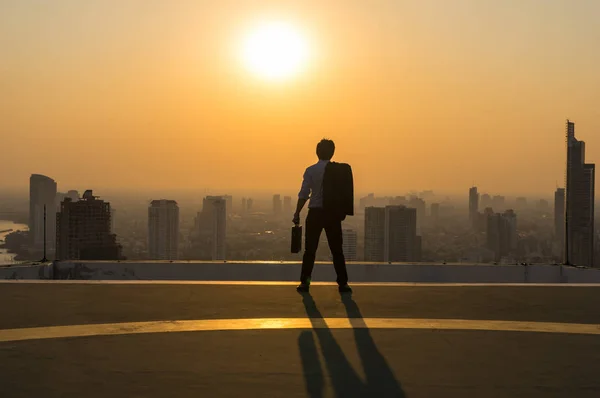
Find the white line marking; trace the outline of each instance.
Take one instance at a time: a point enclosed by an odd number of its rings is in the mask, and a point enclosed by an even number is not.
[[[241,285],[256,286],[295,286],[300,282],[284,281],[233,281],[167,280],[0,280],[0,284],[93,284],[108,285],[112,284],[117,285],[123,284],[144,285],[212,285],[237,286]],[[547,287],[593,287],[600,288],[600,283],[500,283],[446,283],[442,282],[438,283],[402,282],[353,282],[352,286],[398,287],[474,287],[538,287],[542,286]],[[312,282],[310,286],[337,286],[336,282]]]
[[[136,322],[57,326],[0,330],[0,342],[7,342],[31,340],[99,336],[122,335],[133,334],[213,331],[260,330],[274,329],[278,330],[322,328],[339,329],[365,328],[374,329],[417,329],[440,330],[463,330],[552,333],[592,335],[600,335],[600,324],[590,324],[480,320],[442,319],[380,318],[254,318],[252,319],[225,319]]]

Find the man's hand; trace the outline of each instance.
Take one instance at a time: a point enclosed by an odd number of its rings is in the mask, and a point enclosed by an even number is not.
[[[293,220],[292,220],[295,225],[298,225],[300,222],[300,214],[301,213],[298,212],[294,213],[294,215]]]

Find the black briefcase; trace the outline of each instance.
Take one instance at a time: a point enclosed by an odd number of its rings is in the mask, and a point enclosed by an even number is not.
[[[292,227],[291,240],[291,253],[298,253],[301,251],[302,247],[302,226],[296,225]]]

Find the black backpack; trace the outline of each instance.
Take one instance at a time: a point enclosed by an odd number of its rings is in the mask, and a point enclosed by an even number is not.
[[[329,162],[326,166],[323,178],[322,187],[323,203],[323,207],[326,212],[333,215],[337,218],[344,220],[349,215],[354,215],[354,201],[353,176],[351,166],[345,163]]]

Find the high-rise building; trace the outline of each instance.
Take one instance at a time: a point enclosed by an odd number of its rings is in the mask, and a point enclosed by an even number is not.
[[[469,219],[472,226],[476,225],[478,219],[479,203],[479,194],[476,186],[469,189]]]
[[[164,199],[160,200],[153,200],[148,209],[148,250],[149,258],[153,260],[174,260],[178,259],[179,238],[179,208],[176,200],[169,200]]]
[[[227,209],[227,203],[225,198],[218,196],[206,196],[203,201],[203,207],[202,211],[199,215],[199,224],[200,234],[209,248],[212,260],[225,260],[226,256],[226,239]]]
[[[52,178],[42,175],[36,174],[32,174],[30,178],[30,198],[29,227],[31,243],[35,250],[41,250],[44,245],[44,205],[46,208],[46,222],[45,235],[46,243],[48,248],[54,248],[56,232],[56,210],[57,184]]]
[[[565,220],[565,188],[557,188],[554,195],[554,230],[556,242],[561,246],[558,247],[564,248]]]
[[[66,198],[68,197],[73,201],[75,201],[79,200],[79,195],[78,191],[74,190],[69,190],[67,193],[59,192],[56,193],[55,202],[56,208],[56,212],[60,211],[61,202]]]
[[[292,214],[292,198],[289,196],[284,196],[283,201],[283,210],[284,214]]]
[[[515,207],[518,209],[525,209],[527,206],[527,199],[524,197],[517,197],[515,203]]]
[[[273,194],[273,212],[275,216],[281,215],[282,208],[282,204],[281,197],[279,194],[275,194],[274,196]]]
[[[250,212],[252,211],[253,207],[253,200],[252,198],[248,198],[247,201],[247,211]]]
[[[436,226],[439,225],[440,209],[440,204],[438,203],[435,203],[431,204],[430,209],[431,219],[432,225]]]
[[[243,196],[241,203],[241,212],[239,213],[243,214],[246,213],[247,209],[247,199],[244,197]]]
[[[233,211],[233,199],[232,195],[220,195],[226,202],[226,214],[228,215],[232,213]]]
[[[600,267],[600,236],[597,236],[595,242],[595,251],[594,258],[595,264],[594,262],[594,267]]]
[[[384,262],[385,211],[385,208],[379,207],[365,207],[365,214],[364,245],[364,257],[365,261]]]
[[[517,216],[513,209],[509,209],[503,212],[503,216],[506,222],[507,230],[507,239],[509,250],[513,253],[517,248],[518,241],[517,224]]]
[[[493,213],[490,211],[486,211],[487,217],[486,237],[487,241],[487,248],[494,252],[495,260],[497,262],[513,253],[517,246],[517,222],[516,215],[513,210],[508,210],[503,213]]]
[[[424,200],[418,197],[412,196],[407,206],[416,210],[417,224],[416,223],[417,229],[417,234],[420,234],[422,229],[425,218],[426,212],[426,204]]]
[[[359,199],[359,208],[362,212],[363,211],[368,207],[374,207],[373,203],[374,199],[375,198],[374,193],[369,193],[368,195]]]
[[[483,217],[487,219],[490,216],[494,214],[494,212],[492,208],[490,207],[486,207],[483,212]],[[483,223],[486,225],[487,225],[487,223]]]
[[[420,243],[417,237],[417,209],[403,206],[385,206],[385,213],[384,244],[384,262],[395,262],[420,261]]]
[[[393,205],[384,207],[365,207],[365,261],[384,262],[420,261],[421,255],[421,243],[420,236],[417,235],[417,209],[408,207],[401,205],[397,206]]]
[[[111,229],[112,233],[116,233],[115,225],[116,225],[117,214],[117,210],[111,206]]]
[[[79,194],[77,190],[69,190],[66,195],[66,197],[69,197],[72,201],[76,201],[79,200]]]
[[[481,195],[480,207],[486,209],[484,208],[492,207],[492,200],[490,195],[486,193]]]
[[[492,207],[497,211],[503,211],[505,208],[505,197],[500,195],[494,195],[492,199]]]
[[[548,201],[544,199],[541,199],[536,202],[536,208],[541,211],[545,211],[544,212],[549,210],[549,203]]]
[[[68,196],[61,204],[60,212],[56,214],[57,235],[56,248],[56,258],[60,260],[121,260],[121,247],[116,241],[116,237],[111,230],[111,217],[110,204],[93,196],[92,190],[87,190],[79,201],[73,201]]]
[[[57,192],[55,196],[55,200],[54,201],[57,211],[59,211],[61,202],[67,197],[67,194],[62,192]]]
[[[389,205],[406,205],[408,204],[407,200],[405,196],[396,196],[392,198],[391,198],[389,202]]]
[[[357,233],[354,229],[342,229],[343,245],[343,250],[344,256],[346,261],[357,261]]]
[[[566,128],[567,160],[566,171],[565,238],[565,263],[570,265],[587,266],[594,266],[594,208],[595,186],[595,165],[585,163],[585,142],[575,139],[575,124],[567,119]]]

